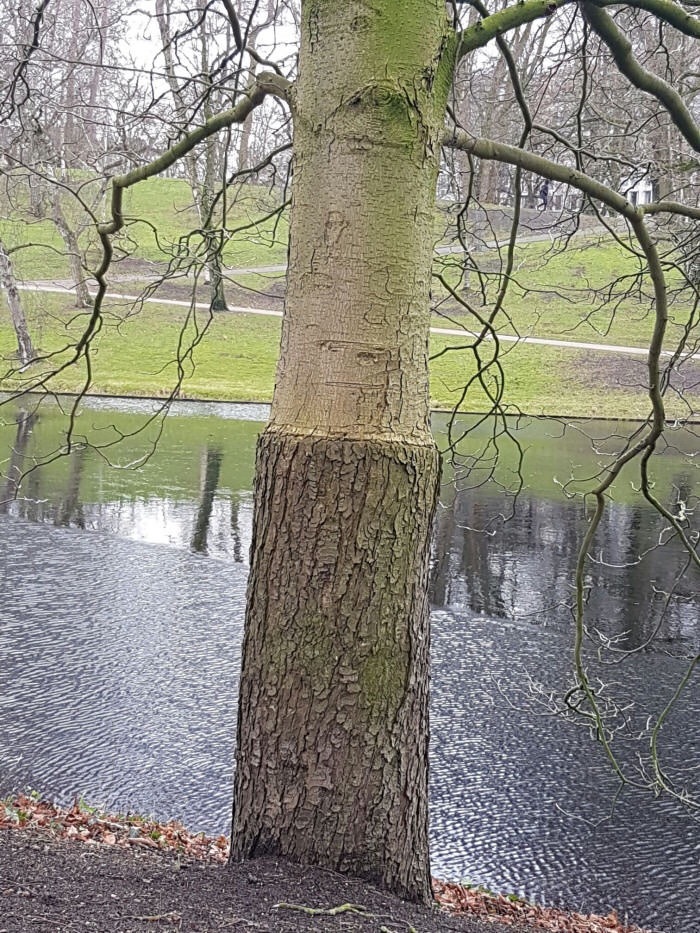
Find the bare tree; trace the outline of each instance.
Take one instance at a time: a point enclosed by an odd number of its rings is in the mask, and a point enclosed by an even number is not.
[[[9,252],[0,239],[0,282],[6,294],[10,315],[18,346],[18,358],[22,367],[27,366],[36,355],[31,339],[18,288]]]
[[[78,306],[88,307],[91,301],[87,286],[84,237],[94,226],[96,209],[100,208],[110,173],[119,162],[113,151],[118,142],[114,134],[112,98],[119,84],[111,80],[121,34],[121,4],[97,4],[75,1],[40,5],[41,46],[36,46],[31,57],[23,60],[23,50],[30,49],[35,26],[32,7],[21,5],[17,14],[5,10],[5,19],[15,25],[13,41],[7,43],[9,53],[4,60],[6,96],[1,147],[8,175],[6,187],[9,208],[15,216],[28,209],[30,216],[38,220],[49,217],[62,239]]]

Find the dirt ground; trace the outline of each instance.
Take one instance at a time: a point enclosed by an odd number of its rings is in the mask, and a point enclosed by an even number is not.
[[[646,933],[621,922],[614,912],[606,916],[586,915],[538,905],[454,882],[433,879],[434,907],[409,904],[370,885],[331,871],[300,866],[269,858],[228,865],[229,839],[222,835],[215,838],[192,832],[176,821],[162,823],[140,815],[106,814],[78,800],[66,809],[34,792],[0,799],[0,933],[27,933],[38,930],[97,933],[134,933],[145,930],[202,933],[231,930],[286,931],[374,931],[378,933],[614,933]]]
[[[0,830],[0,933],[96,931],[100,933],[135,933],[165,931],[192,933],[254,930],[275,933],[298,931],[401,933],[448,933],[455,930],[465,933],[526,933],[533,928],[476,920],[406,903],[365,884],[328,871],[305,868],[269,858],[231,866],[135,847],[127,848],[55,839],[38,831]],[[306,912],[299,907],[315,909],[320,913]]]

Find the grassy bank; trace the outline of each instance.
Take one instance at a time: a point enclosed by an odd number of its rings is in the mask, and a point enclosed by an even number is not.
[[[188,316],[185,308],[150,303],[136,308],[112,299],[92,357],[91,391],[104,394],[167,396],[181,378],[180,395],[196,398],[266,402],[271,398],[279,338],[279,320],[243,314],[220,314],[210,321],[204,311]],[[539,241],[524,241],[515,249],[507,296],[492,325],[499,334],[645,347],[654,322],[652,295],[638,255],[608,235],[603,237],[590,230],[568,242],[566,252],[553,240],[555,217],[531,211]],[[643,387],[647,379],[643,357],[546,346],[503,343],[498,366],[493,359],[494,343],[485,343],[480,352],[483,378],[476,378],[477,364],[468,337],[435,335],[432,341],[431,394],[434,407],[481,411],[491,408],[491,397],[501,397],[509,409],[538,414],[632,418],[646,417],[649,407]],[[126,229],[115,239],[114,290],[136,294],[148,285],[148,274],[162,274],[174,257],[182,257],[185,271],[202,250],[190,191],[184,180],[156,178],[128,191],[125,199]],[[493,244],[493,235],[506,236],[510,219],[506,215],[473,243],[481,273],[471,272],[467,289],[461,276],[462,256],[436,256],[434,293],[435,327],[475,330],[497,305],[507,255]],[[286,259],[287,220],[273,214],[279,200],[267,190],[247,185],[230,192],[227,221],[230,234],[223,251],[224,264],[238,269],[282,264]],[[13,199],[0,200],[0,234],[11,249],[17,275],[25,281],[69,278],[66,253],[52,221],[30,218],[20,190]],[[63,295],[22,293],[34,343],[45,353],[56,353],[51,366],[65,362],[88,317]],[[279,308],[285,278],[279,274],[234,274],[226,285],[231,303]],[[677,270],[669,266],[668,278],[672,296],[667,346],[672,349],[689,317],[692,305]],[[685,392],[688,404],[669,392],[669,415],[681,418],[700,407],[700,365],[691,363],[685,376],[675,376],[674,390]],[[16,348],[4,302],[0,295],[0,358],[10,370]],[[85,368],[65,370],[51,384],[56,391],[78,391],[85,383]],[[157,296],[187,300],[193,281],[182,276],[163,283]],[[87,227],[81,241],[90,264],[97,256]],[[436,212],[436,236],[450,217],[448,213]],[[48,369],[40,363],[22,378],[36,378]],[[22,381],[6,377],[0,388],[15,389]],[[68,199],[64,209],[78,222],[75,205]],[[203,283],[196,297],[207,300]]]
[[[281,319],[242,313],[223,313],[210,318],[207,312],[148,302],[135,313],[129,305],[109,300],[103,329],[95,340],[92,356],[91,392],[110,395],[168,396],[182,373],[181,397],[268,402],[272,394]],[[645,358],[526,344],[503,344],[499,367],[493,361],[494,343],[485,343],[482,354],[483,380],[477,380],[475,358],[465,338],[435,335],[432,340],[431,393],[434,408],[451,408],[458,403],[463,410],[484,411],[490,407],[489,393],[497,395],[504,380],[503,401],[511,408],[534,414],[631,418],[646,417],[648,406],[643,388],[645,377]],[[38,348],[53,355],[49,361],[35,365],[27,373],[1,380],[0,388],[11,390],[67,361],[88,317],[87,312],[77,311],[65,295],[24,293],[29,324]],[[56,391],[78,392],[86,380],[85,364],[62,371],[51,383]],[[3,315],[0,331],[0,356],[8,367],[17,348],[7,317]],[[680,417],[688,412],[686,406],[670,398],[669,414]],[[686,391],[697,409],[700,399],[697,387]],[[473,380],[465,395],[463,387]]]

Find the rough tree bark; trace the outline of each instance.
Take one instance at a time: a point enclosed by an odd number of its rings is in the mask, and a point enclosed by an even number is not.
[[[258,446],[253,551],[240,693],[232,855],[234,859],[277,854],[363,876],[412,899],[430,898],[427,828],[428,676],[429,627],[426,592],[430,533],[438,489],[439,457],[429,430],[427,360],[434,205],[441,128],[454,63],[455,41],[442,0],[384,0],[375,3],[308,0],[302,4],[300,71],[294,102],[293,192],[288,291],[272,416]]]

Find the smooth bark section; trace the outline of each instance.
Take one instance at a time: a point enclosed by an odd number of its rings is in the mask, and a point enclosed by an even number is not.
[[[374,4],[351,2],[344,4],[310,0],[303,5],[300,68],[295,90],[292,204],[286,309],[271,421],[282,430],[336,432],[358,436],[427,435],[428,393],[427,345],[436,181],[444,116],[457,39],[446,18],[444,0],[387,0]]]
[[[268,429],[259,441],[251,571],[238,718],[238,755],[234,799],[232,857],[238,859],[275,854],[361,876],[414,900],[430,899],[427,823],[429,613],[426,593],[431,529],[439,481],[439,455],[433,444],[301,436]]]

